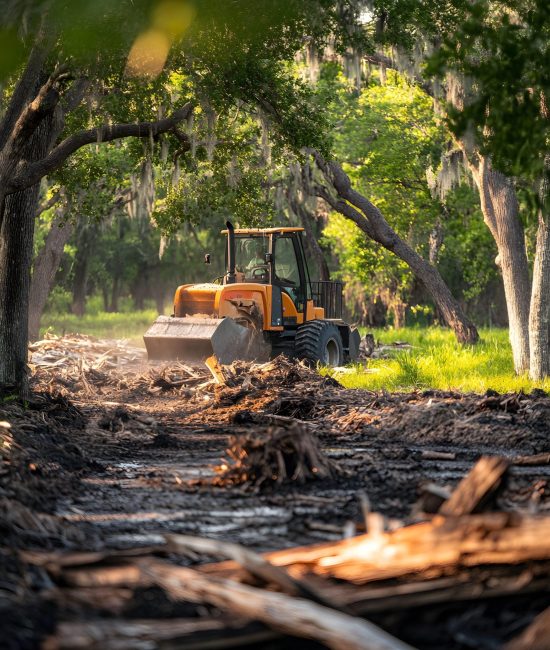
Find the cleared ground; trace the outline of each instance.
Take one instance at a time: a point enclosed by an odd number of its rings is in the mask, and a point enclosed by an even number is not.
[[[33,647],[61,621],[109,617],[108,607],[91,611],[74,603],[52,603],[43,574],[16,559],[21,548],[88,550],[116,549],[158,544],[169,531],[234,541],[260,551],[341,538],[345,531],[362,528],[362,502],[393,520],[414,520],[414,506],[426,481],[453,486],[483,453],[513,458],[550,451],[550,399],[540,391],[527,395],[468,395],[430,390],[399,394],[348,389],[310,369],[281,360],[261,368],[238,364],[226,374],[226,384],[218,385],[207,371],[181,367],[148,367],[135,358],[122,366],[120,350],[109,353],[98,352],[91,363],[73,361],[35,368],[34,397],[26,404],[8,403],[0,406],[0,419],[12,425],[1,428],[2,444],[0,529],[2,534],[0,602],[4,624],[14,648]],[[502,623],[503,611],[512,618],[516,607],[522,608],[526,624],[550,599],[538,594],[528,605],[509,599],[506,606],[465,606],[442,614],[436,631],[429,626],[430,611],[379,623],[418,647],[495,648],[507,632]],[[235,454],[246,440],[287,434],[311,437],[331,469],[327,476],[302,483],[294,479],[293,450],[284,459],[286,479],[276,465],[248,467],[240,482],[235,480]],[[508,483],[498,494],[499,508],[506,510],[546,510],[549,506],[547,484],[550,467],[513,466]],[[128,615],[177,614],[176,605],[147,592],[128,604]],[[100,359],[119,359],[116,369]]]

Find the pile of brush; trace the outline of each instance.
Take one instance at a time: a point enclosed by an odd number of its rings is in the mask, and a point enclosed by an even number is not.
[[[216,470],[218,475],[214,482],[218,486],[244,485],[255,489],[288,481],[302,483],[314,479],[332,477],[341,472],[338,464],[330,459],[322,452],[317,439],[303,424],[296,422],[287,427],[270,427],[264,432],[253,431],[231,437],[227,451],[227,457]]]

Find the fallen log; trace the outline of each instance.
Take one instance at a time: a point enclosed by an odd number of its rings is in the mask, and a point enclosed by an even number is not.
[[[292,576],[297,577],[308,574],[347,580],[356,584],[368,584],[375,581],[413,576],[417,579],[437,577],[457,573],[462,569],[485,565],[520,564],[524,562],[550,560],[550,517],[523,515],[516,513],[486,513],[447,519],[438,515],[431,520],[373,535],[362,535],[337,542],[277,551],[264,556],[273,564],[286,567]],[[226,575],[239,570],[237,563],[226,562],[201,567],[201,571]]]
[[[511,462],[512,465],[525,466],[539,466],[546,465],[550,464],[550,453],[541,453],[532,455],[515,457]]]
[[[276,635],[263,625],[238,619],[212,618],[199,619],[105,620],[90,622],[64,622],[59,625],[55,634],[46,639],[42,646],[43,650],[137,650],[162,647],[185,650],[214,650],[218,648],[241,647],[248,644],[266,642]]]
[[[412,650],[410,646],[393,637],[371,623],[300,598],[243,585],[234,581],[207,575],[192,569],[174,566],[163,562],[143,560],[141,567],[155,584],[163,588],[172,598],[201,603],[205,602],[237,615],[261,621],[283,633],[316,640],[336,650]]]
[[[292,596],[301,596],[328,607],[339,607],[327,599],[320,590],[316,590],[308,584],[305,579],[298,580],[289,575],[285,569],[272,564],[262,556],[245,548],[241,545],[212,539],[180,535],[170,534],[165,536],[167,543],[167,551],[172,552],[186,552],[190,550],[203,555],[223,557],[233,560],[252,576],[268,583],[272,583],[285,593]]]

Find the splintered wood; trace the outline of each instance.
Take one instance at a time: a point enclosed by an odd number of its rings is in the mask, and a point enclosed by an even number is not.
[[[395,615],[399,610],[414,607],[547,591],[550,584],[550,516],[497,512],[473,513],[502,479],[509,463],[500,458],[482,458],[433,517],[426,515],[425,520],[386,532],[382,526],[368,533],[336,542],[290,549],[259,555],[233,543],[172,534],[164,536],[165,544],[153,548],[99,553],[20,553],[20,560],[41,568],[57,586],[57,597],[62,599],[64,590],[76,601],[92,605],[102,598],[111,603],[112,611],[121,611],[133,592],[145,588],[158,587],[172,600],[214,607],[222,613],[169,621],[130,620],[62,623],[43,645],[47,650],[72,647],[126,649],[141,647],[206,648],[241,647],[270,640],[281,634],[312,639],[334,649],[404,650],[413,647],[363,618],[372,614]],[[549,617],[547,611],[506,647],[512,650],[550,647]],[[185,557],[215,557],[225,561],[193,568],[181,566]]]

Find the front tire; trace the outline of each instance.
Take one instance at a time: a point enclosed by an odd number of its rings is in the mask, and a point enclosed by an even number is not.
[[[337,326],[329,322],[320,320],[314,320],[306,323],[298,328],[295,341],[295,352],[297,357],[313,363],[319,363],[326,366],[339,366],[343,364],[344,358],[343,345],[341,336]]]

